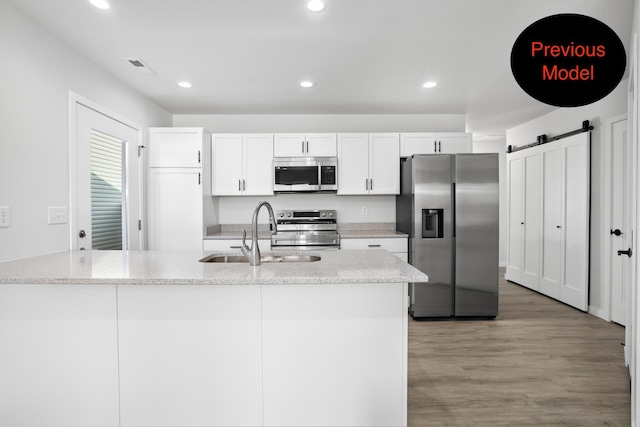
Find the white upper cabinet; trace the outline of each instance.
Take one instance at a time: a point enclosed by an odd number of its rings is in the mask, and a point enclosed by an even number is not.
[[[369,170],[369,145],[368,134],[338,134],[338,194],[369,194],[368,188]]]
[[[273,134],[212,134],[212,195],[220,196],[229,195],[273,195]]]
[[[149,139],[154,144],[150,152],[150,167],[202,167],[203,128],[150,128],[149,133]]]
[[[338,134],[338,195],[346,195],[399,194],[399,134],[391,133],[359,134]]]
[[[430,154],[443,153],[447,154],[464,153],[472,152],[472,134],[468,133],[402,133],[400,136],[400,153],[401,157],[408,157],[414,154]]]
[[[274,139],[274,157],[332,157],[337,155],[336,137],[336,133],[325,133],[291,134],[288,133],[284,134],[275,134]]]

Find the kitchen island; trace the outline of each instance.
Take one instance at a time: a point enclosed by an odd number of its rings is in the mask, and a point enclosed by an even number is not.
[[[43,426],[381,426],[406,426],[407,392],[407,282],[426,282],[428,277],[385,250],[318,251],[321,261],[264,264],[253,268],[245,263],[204,263],[197,261],[211,252],[155,252],[83,251],[58,253],[0,264],[0,416],[0,425]]]

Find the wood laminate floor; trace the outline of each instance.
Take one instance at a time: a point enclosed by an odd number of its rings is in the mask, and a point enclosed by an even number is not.
[[[494,320],[416,321],[409,318],[408,405],[408,425],[412,427],[450,426],[630,426],[630,384],[623,354],[624,328],[577,310],[515,284],[505,281],[501,272],[499,316]]]

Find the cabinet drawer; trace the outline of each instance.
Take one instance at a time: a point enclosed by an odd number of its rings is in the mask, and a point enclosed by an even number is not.
[[[206,251],[239,251],[242,243],[241,239],[225,239],[221,240],[217,239],[213,240],[209,239],[205,239],[203,243],[203,250]],[[259,239],[259,246],[261,250],[271,250],[271,243],[269,239]],[[250,240],[251,239],[247,238],[247,244],[250,245]]]
[[[348,239],[341,239],[341,249],[378,249],[380,248],[385,249],[391,252],[402,252],[406,253],[408,250],[407,238],[368,238]]]

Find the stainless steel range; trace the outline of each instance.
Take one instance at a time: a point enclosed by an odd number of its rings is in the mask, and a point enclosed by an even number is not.
[[[271,236],[271,243],[272,249],[293,249],[297,250],[336,249],[340,248],[340,237],[337,231],[337,214],[335,210],[279,210],[276,215],[277,229],[277,233]]]

